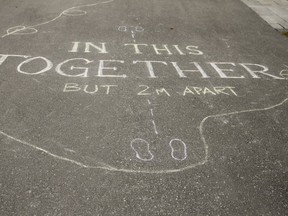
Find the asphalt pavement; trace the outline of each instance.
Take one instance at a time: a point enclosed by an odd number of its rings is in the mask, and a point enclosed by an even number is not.
[[[0,215],[38,216],[139,215],[190,215],[234,215],[288,215],[288,149],[287,145],[288,135],[288,39],[277,32],[240,0],[97,0],[40,0],[12,1],[0,0],[0,201]]]

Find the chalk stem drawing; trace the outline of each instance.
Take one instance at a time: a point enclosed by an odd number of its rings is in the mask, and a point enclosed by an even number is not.
[[[203,161],[178,169],[162,170],[138,170],[122,169],[114,167],[104,163],[98,163],[102,165],[97,166],[93,166],[87,165],[83,163],[54,154],[49,151],[22,140],[16,138],[0,130],[0,134],[10,139],[29,147],[33,148],[46,154],[56,159],[62,160],[73,164],[78,166],[82,168],[91,169],[99,169],[116,172],[133,173],[156,174],[164,174],[175,173],[187,170],[206,164],[208,161],[208,153],[209,147],[206,141],[204,134],[204,125],[207,120],[212,118],[219,118],[219,117],[235,115],[239,114],[255,112],[266,111],[282,106],[284,103],[288,101],[288,97],[286,99],[279,103],[275,105],[264,108],[251,109],[247,110],[240,111],[236,111],[228,113],[212,115],[205,117],[201,122],[199,127],[199,131],[201,138],[202,141],[204,145],[205,153],[205,157]]]
[[[72,7],[65,10],[60,13],[59,15],[52,19],[41,23],[29,26],[16,26],[9,28],[6,32],[6,34],[1,37],[3,38],[12,35],[19,35],[34,34],[38,32],[37,27],[41,26],[46,25],[59,19],[64,16],[79,16],[86,15],[88,11],[80,10],[85,7],[90,7],[95,6],[101,4],[105,4],[113,2],[115,0],[108,0],[108,1],[93,3],[94,4],[89,4],[77,6]]]

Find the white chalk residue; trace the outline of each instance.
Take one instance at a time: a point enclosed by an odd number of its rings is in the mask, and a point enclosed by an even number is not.
[[[83,5],[77,6],[72,7],[65,10],[60,13],[59,15],[52,19],[41,23],[29,26],[16,26],[12,27],[7,30],[5,35],[2,36],[2,38],[6,37],[10,35],[19,35],[34,34],[38,32],[37,27],[45,25],[55,21],[64,16],[80,16],[85,15],[88,13],[86,11],[82,10],[81,9],[85,7],[90,7],[95,6],[99,4],[104,4],[113,2],[115,0],[109,0],[107,1],[90,4]]]
[[[69,162],[80,167],[90,169],[100,169],[109,171],[129,173],[135,173],[158,174],[164,174],[175,173],[183,171],[197,167],[206,164],[208,161],[208,153],[209,147],[204,136],[204,125],[207,120],[213,118],[217,118],[225,116],[229,116],[234,115],[246,113],[262,111],[267,111],[280,106],[284,104],[284,103],[288,101],[288,97],[286,99],[279,103],[275,105],[264,108],[258,108],[240,111],[236,111],[228,113],[212,115],[205,117],[201,122],[199,128],[199,132],[204,146],[205,152],[205,156],[203,160],[199,162],[179,169],[161,170],[138,170],[122,169],[110,166],[110,165],[103,163],[99,163],[99,166],[93,166],[87,165],[83,163],[54,154],[49,151],[22,140],[16,138],[2,131],[0,131],[0,135],[1,134],[12,140],[16,141],[24,145],[28,146],[44,153],[56,159],[62,160],[68,162]]]

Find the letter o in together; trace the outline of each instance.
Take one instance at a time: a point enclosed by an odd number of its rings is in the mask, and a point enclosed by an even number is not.
[[[43,57],[39,56],[41,57],[35,57],[28,59],[24,61],[18,65],[17,70],[20,74],[21,73],[28,75],[35,75],[43,73],[48,71],[53,67],[53,63],[49,60],[47,58]],[[26,72],[22,70],[21,71],[21,67],[25,64],[27,64],[32,61],[36,60],[38,59],[42,59],[46,63],[46,67],[43,69],[39,71],[32,73]]]

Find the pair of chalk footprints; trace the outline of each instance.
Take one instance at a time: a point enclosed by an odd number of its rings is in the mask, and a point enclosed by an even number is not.
[[[136,156],[139,160],[146,161],[151,161],[154,159],[154,155],[153,154],[150,150],[150,143],[145,140],[140,138],[135,138],[137,139],[132,140],[130,145],[133,150],[136,154]],[[185,160],[187,157],[187,147],[185,143],[182,140],[178,139],[173,139],[169,142],[169,146],[171,150],[171,156],[174,160],[181,161]]]

